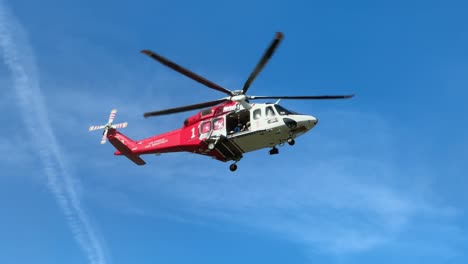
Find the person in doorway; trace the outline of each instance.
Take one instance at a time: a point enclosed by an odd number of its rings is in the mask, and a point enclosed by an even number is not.
[[[240,119],[236,127],[234,128],[234,132],[237,133],[243,131],[244,127],[240,121]]]

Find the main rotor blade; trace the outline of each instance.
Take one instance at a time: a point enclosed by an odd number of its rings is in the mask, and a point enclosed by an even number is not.
[[[172,69],[198,82],[208,87],[213,89],[224,93],[228,95],[233,95],[232,92],[227,89],[220,86],[183,67],[157,54],[149,50],[143,50],[140,52],[147,55],[155,60]]]
[[[226,99],[222,98],[224,99],[220,99],[212,101],[189,105],[173,108],[156,111],[144,113],[144,117],[148,117],[155,116],[164,115],[182,112],[209,107],[213,106],[218,104],[229,100],[230,99]]]
[[[269,47],[265,52],[260,60],[254,69],[245,83],[242,89],[242,93],[245,95],[251,84],[264,67],[268,61],[272,56],[278,46],[280,42],[283,38],[283,34],[281,32],[277,32],[274,39],[271,43]]]
[[[354,94],[350,95],[331,95],[311,96],[248,96],[248,99],[252,100],[263,99],[296,99],[301,100],[320,99],[346,99],[354,97]]]

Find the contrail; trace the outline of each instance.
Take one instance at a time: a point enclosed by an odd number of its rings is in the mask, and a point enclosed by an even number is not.
[[[86,255],[90,264],[103,264],[107,263],[104,251],[104,247],[81,205],[76,189],[76,185],[69,171],[56,138],[49,122],[47,112],[40,88],[34,55],[29,43],[26,32],[4,2],[0,0],[0,49],[5,63],[11,72],[15,90],[25,125],[32,139],[31,142],[36,149],[42,162],[44,171],[48,181],[48,186],[55,197],[63,212],[76,240]]]

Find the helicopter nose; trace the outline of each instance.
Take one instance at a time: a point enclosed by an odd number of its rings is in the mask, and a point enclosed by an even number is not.
[[[307,116],[306,119],[305,125],[307,129],[311,129],[312,128],[318,123],[318,119],[316,117],[312,116]]]

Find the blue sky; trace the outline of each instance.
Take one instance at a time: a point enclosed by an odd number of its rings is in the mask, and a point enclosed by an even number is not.
[[[461,0],[443,4],[438,1],[279,1],[139,1],[0,0],[0,70],[1,150],[5,154],[0,161],[0,263],[377,263],[462,263],[467,261],[467,171],[466,104],[468,81],[468,5]],[[99,145],[100,133],[87,133],[89,125],[105,123],[111,108],[119,108],[116,121],[129,121],[129,127],[122,132],[137,139],[180,127],[189,113],[149,119],[142,118],[143,112],[219,98],[223,95],[200,85],[152,61],[139,53],[140,49],[152,49],[230,89],[239,89],[276,32],[283,31],[285,38],[273,58],[248,91],[253,95],[292,95],[356,93],[356,98],[344,101],[282,101],[283,106],[320,118],[318,126],[297,141],[294,147],[284,146],[276,156],[269,156],[266,150],[247,154],[233,175],[227,165],[204,157],[184,153],[145,157],[148,165],[138,168],[123,157],[114,157],[111,144]]]

